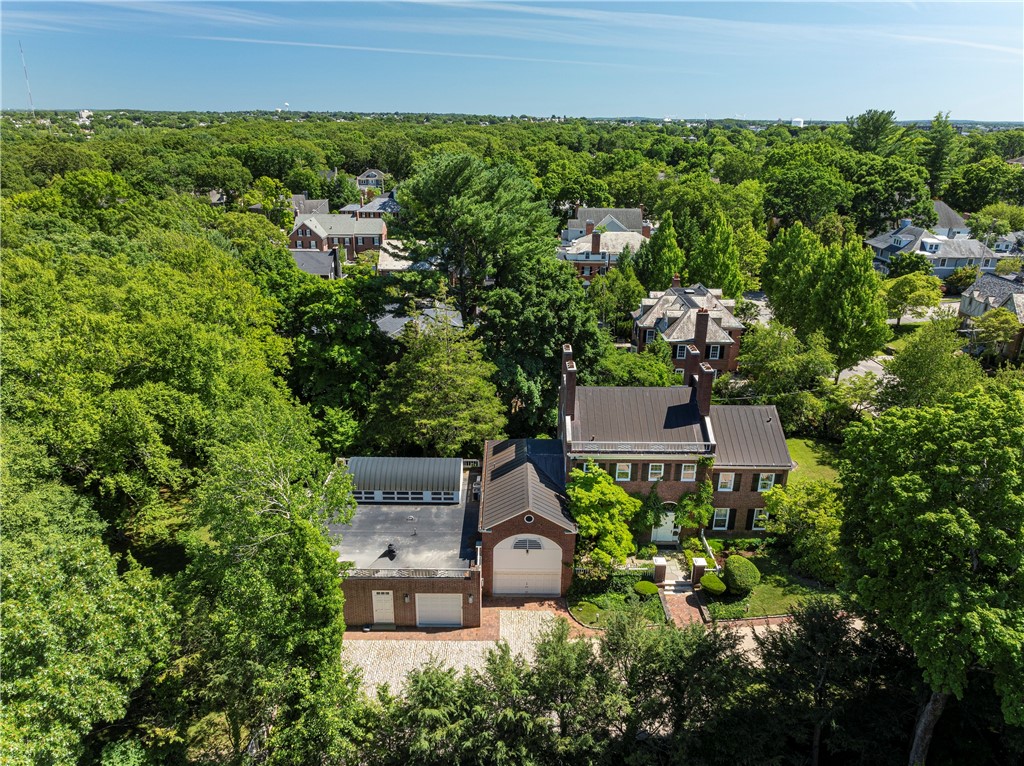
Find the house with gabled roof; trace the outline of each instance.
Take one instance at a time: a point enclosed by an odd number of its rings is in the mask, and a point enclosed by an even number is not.
[[[902,219],[896,229],[882,233],[864,241],[873,251],[875,268],[884,274],[888,274],[893,259],[906,254],[917,252],[924,254],[932,265],[932,274],[940,278],[947,278],[958,268],[975,267],[984,272],[994,272],[1000,256],[978,240],[962,236],[949,237],[944,234],[938,234],[921,227],[913,226],[909,219]]]
[[[595,229],[608,232],[635,232],[650,238],[652,232],[650,222],[645,220],[642,208],[596,208],[578,207],[573,218],[568,221],[566,227],[561,234],[562,243],[567,244],[580,238],[591,234]]]
[[[727,536],[765,532],[766,516],[763,492],[786,483],[792,463],[775,406],[712,405],[712,386],[716,372],[696,353],[688,354],[684,377],[687,385],[662,388],[576,386],[577,371],[570,347],[564,345],[559,410],[559,435],[563,443],[566,472],[592,464],[602,468],[630,494],[648,494],[654,486],[666,507],[661,520],[648,534],[654,543],[676,543],[682,530],[675,525],[674,507],[683,496],[696,493],[703,482],[712,481],[714,513],[707,531],[711,535]]]
[[[569,513],[565,489],[564,459],[561,442],[554,440],[526,439],[507,439],[486,442],[482,470],[480,517],[481,560],[485,595],[558,596],[565,594],[571,584],[577,527]]]
[[[365,194],[374,190],[383,190],[384,179],[388,176],[384,172],[374,168],[369,168],[362,173],[356,176],[356,184],[359,190]]]
[[[605,274],[616,265],[624,250],[628,248],[635,254],[647,239],[642,234],[630,231],[603,232],[595,229],[589,234],[579,238],[559,248],[557,255],[559,259],[569,261],[575,268],[579,276],[587,286],[593,277]]]
[[[691,346],[696,348],[696,353],[717,372],[736,372],[741,339],[746,327],[733,315],[734,301],[723,299],[721,290],[708,288],[698,283],[684,288],[677,274],[670,288],[664,291],[652,291],[632,314],[634,321],[633,341],[639,353],[658,336],[671,346],[673,362],[678,373],[684,371]]]
[[[1013,277],[990,274],[981,274],[975,282],[962,293],[958,313],[966,329],[971,326],[974,320],[992,310],[999,308],[1007,309],[1016,316],[1022,327],[1013,340],[1002,349],[1001,353],[1009,359],[1020,358],[1024,345],[1024,274],[1019,274]]]
[[[357,218],[343,214],[315,214],[298,218],[289,237],[289,248],[293,250],[319,250],[325,252],[335,250],[344,255],[345,259],[351,261],[355,259],[356,254],[371,250],[380,250],[387,237],[387,226],[383,219],[375,218]]]

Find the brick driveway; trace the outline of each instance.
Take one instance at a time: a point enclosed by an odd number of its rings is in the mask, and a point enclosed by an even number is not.
[[[513,652],[532,659],[532,649],[538,635],[550,627],[558,615],[568,618],[574,635],[588,635],[594,633],[572,621],[566,610],[564,599],[485,599],[482,615],[482,624],[479,628],[406,630],[367,633],[352,631],[346,633],[342,653],[343,660],[362,669],[364,689],[370,694],[381,684],[389,684],[393,692],[402,689],[408,672],[422,667],[432,660],[459,670],[468,667],[481,667],[487,651],[494,647],[499,638],[506,641]]]

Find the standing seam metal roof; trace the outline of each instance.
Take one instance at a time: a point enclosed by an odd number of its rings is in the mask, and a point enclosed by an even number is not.
[[[575,447],[592,439],[597,441],[646,442],[702,442],[706,440],[693,389],[687,385],[661,388],[648,387],[578,387],[571,436]]]
[[[759,467],[786,470],[792,468],[792,460],[789,454],[780,420],[775,406],[747,405],[711,405],[710,418],[717,445],[715,460],[716,467],[749,468]]]
[[[484,471],[481,488],[480,529],[488,529],[528,511],[573,532],[577,530],[567,510],[567,501],[564,495],[564,468],[561,442],[553,440],[516,439],[499,441],[488,441],[485,445]]]
[[[462,482],[463,462],[461,458],[360,457],[353,457],[348,460],[348,471],[352,475],[355,489],[360,490],[456,492],[460,491]]]

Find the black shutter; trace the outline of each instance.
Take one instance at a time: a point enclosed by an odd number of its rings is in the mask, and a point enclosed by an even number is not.
[[[729,509],[727,528],[729,530],[734,530],[735,528],[737,509]]]
[[[759,473],[753,474],[753,479],[751,489],[751,491],[756,491],[758,490],[760,475]]]
[[[779,473],[775,474],[774,485],[772,486],[782,486],[785,474]]]
[[[745,527],[748,530],[753,530],[753,526],[755,513],[755,509],[751,508],[747,512]]]

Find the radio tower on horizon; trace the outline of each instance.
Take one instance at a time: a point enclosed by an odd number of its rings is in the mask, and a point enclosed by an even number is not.
[[[33,120],[35,119],[34,110],[34,105],[32,96],[24,53],[21,41],[19,39],[19,49],[23,66],[23,70],[27,89],[31,116]]]

